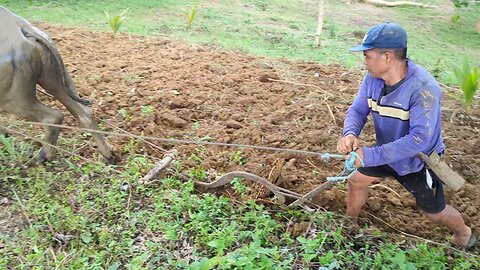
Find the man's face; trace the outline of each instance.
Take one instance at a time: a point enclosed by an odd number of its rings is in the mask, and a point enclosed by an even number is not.
[[[388,65],[386,53],[387,52],[379,50],[374,49],[370,50],[367,50],[363,52],[364,56],[364,64],[367,70],[371,73],[373,77],[380,78],[388,69]]]

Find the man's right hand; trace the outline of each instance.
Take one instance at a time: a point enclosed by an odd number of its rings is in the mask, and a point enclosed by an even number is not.
[[[355,136],[350,134],[340,139],[337,144],[337,151],[342,154],[346,154],[357,149],[359,146],[359,141]]]

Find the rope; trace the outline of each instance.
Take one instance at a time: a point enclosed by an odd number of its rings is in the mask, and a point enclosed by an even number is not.
[[[344,169],[343,169],[342,173],[336,176],[325,178],[330,182],[338,182],[346,180],[353,176],[357,171],[358,169],[355,165],[355,161],[357,158],[360,162],[362,167],[364,166],[364,163],[362,159],[359,154],[355,151],[351,151],[349,157],[345,161]],[[344,155],[326,153],[321,155],[322,160],[327,161],[328,161],[332,158],[344,158]]]
[[[274,147],[253,145],[244,144],[228,143],[215,142],[211,141],[193,140],[180,139],[168,138],[162,138],[158,137],[137,135],[129,133],[128,134],[115,132],[110,132],[99,130],[95,130],[86,128],[63,125],[45,123],[13,120],[9,120],[10,123],[25,124],[33,125],[38,126],[45,126],[63,128],[73,130],[79,130],[93,133],[97,133],[110,136],[132,138],[143,140],[157,141],[166,143],[181,144],[209,145],[216,146],[243,148],[259,150],[271,151],[302,155],[309,156],[321,156],[321,153],[310,151],[301,150],[293,149],[287,149]],[[1,124],[3,123],[0,121],[0,126],[5,126]]]
[[[333,158],[339,158],[343,159],[345,155],[327,153],[321,154],[321,153],[309,151],[292,149],[286,149],[273,147],[252,145],[242,144],[201,141],[178,139],[171,139],[148,136],[143,136],[135,135],[130,133],[126,134],[113,132],[108,132],[64,125],[52,124],[36,122],[10,120],[13,122],[20,124],[26,124],[47,126],[70,129],[73,130],[81,130],[89,132],[94,132],[106,135],[110,135],[120,137],[124,137],[135,138],[143,140],[159,141],[169,143],[182,144],[210,145],[230,147],[245,148],[280,152],[284,152],[308,156],[320,156],[323,161],[328,161]],[[346,180],[355,174],[358,168],[354,165],[357,158],[364,167],[364,163],[358,153],[352,150],[348,159],[345,160],[345,164],[342,173],[336,176],[326,178],[327,181],[332,182],[338,182]],[[0,127],[5,126],[0,123]]]

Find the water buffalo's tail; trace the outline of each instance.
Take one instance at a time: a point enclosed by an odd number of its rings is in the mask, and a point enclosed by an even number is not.
[[[27,37],[32,37],[34,38],[43,45],[51,52],[55,59],[55,60],[59,66],[61,74],[63,84],[67,94],[74,100],[84,105],[89,106],[92,102],[88,100],[80,98],[78,94],[74,85],[71,80],[67,80],[67,71],[59,51],[56,47],[48,38],[42,31],[31,25],[28,25],[28,27],[22,27],[22,33]]]

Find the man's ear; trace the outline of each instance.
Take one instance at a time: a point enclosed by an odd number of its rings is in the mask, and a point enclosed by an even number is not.
[[[384,57],[386,62],[389,63],[391,63],[392,59],[393,61],[393,56],[391,52],[389,51],[385,51],[384,55],[383,53],[383,57]]]

